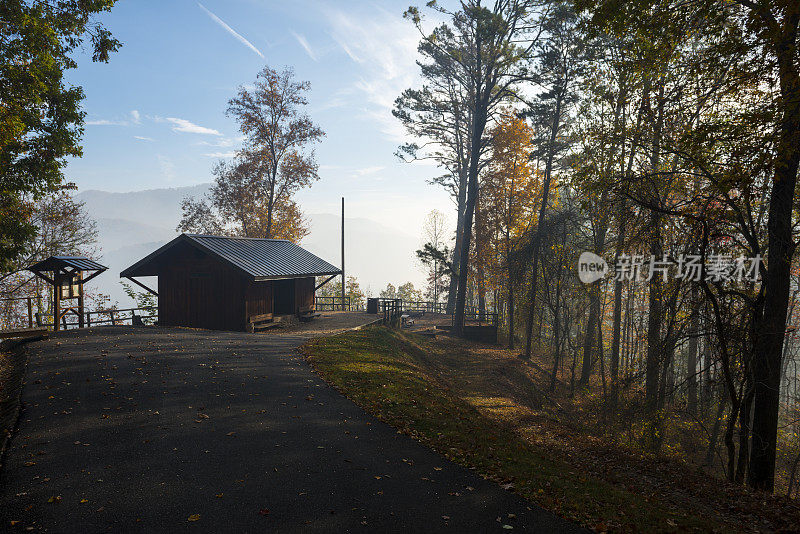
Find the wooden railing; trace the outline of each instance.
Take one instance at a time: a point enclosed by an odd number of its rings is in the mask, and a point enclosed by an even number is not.
[[[338,296],[315,296],[315,304],[316,310],[320,311],[351,310],[351,300],[349,296],[342,297],[341,295]]]
[[[156,321],[158,317],[158,307],[142,307],[140,308],[114,309],[98,310],[85,312],[85,325],[88,327],[100,325],[113,325],[115,326],[129,324],[150,324]],[[35,318],[37,326],[53,327],[53,314],[35,313]],[[67,312],[62,317],[62,328],[78,328],[77,314]],[[74,320],[68,322],[68,318]]]
[[[383,325],[389,325],[396,326],[399,322],[402,311],[402,299],[379,299],[380,309],[383,315]]]
[[[446,303],[427,301],[402,301],[402,311],[416,313],[422,312],[429,313],[435,313],[446,314]]]
[[[471,311],[469,312],[465,312],[464,321],[464,325],[479,326],[492,326],[496,327],[498,324],[498,314],[493,312],[485,312]]]

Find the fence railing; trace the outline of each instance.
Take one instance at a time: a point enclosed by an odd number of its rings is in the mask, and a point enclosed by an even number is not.
[[[151,324],[158,320],[158,307],[141,307],[139,308],[113,309],[89,311],[84,313],[86,327],[102,325],[111,325],[116,326],[130,324]],[[78,313],[68,311],[62,315],[61,326],[64,329],[79,327]],[[53,327],[53,313],[35,313],[36,326]]]
[[[468,312],[465,312],[464,319],[464,325],[481,326],[498,326],[498,314],[493,312],[487,312],[472,311]],[[455,317],[453,316],[451,320],[451,325]]]
[[[417,300],[409,301],[396,298],[368,298],[366,309],[369,313],[383,314],[388,304],[388,309],[409,313],[432,313],[447,314],[447,307],[445,302],[438,302]],[[349,296],[345,296],[343,300],[342,296],[315,296],[315,307],[317,311],[334,311],[338,310],[361,311],[365,309],[361,303],[353,302]],[[491,320],[493,325],[497,325],[497,314],[487,312],[481,313],[476,306],[466,305],[465,310],[465,315],[469,321],[476,321],[486,324]],[[377,305],[370,310],[369,301],[377,301]]]
[[[317,311],[324,311],[347,310],[351,310],[351,299],[348,295],[344,297],[340,296],[317,296],[315,299],[315,307]]]
[[[399,299],[377,298],[378,304],[378,311],[382,310],[381,306],[384,301],[400,301],[400,311],[408,313],[431,313],[448,314],[447,310],[447,306],[445,302],[422,301],[411,301]],[[476,306],[468,305],[465,308],[465,314],[470,316],[480,314],[479,310]],[[482,315],[487,315],[487,311]]]
[[[402,301],[402,310],[406,312],[418,313],[421,312],[446,314],[446,303],[441,302],[423,301]]]
[[[380,299],[379,301],[380,309],[383,315],[383,325],[395,325],[400,321],[400,317],[402,313],[402,299]]]

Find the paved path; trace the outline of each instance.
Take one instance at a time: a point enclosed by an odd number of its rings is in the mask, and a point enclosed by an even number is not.
[[[31,346],[22,417],[0,477],[0,530],[64,532],[405,532],[550,532],[578,529],[444,458],[368,415],[319,379],[294,350],[309,334],[260,335],[146,327],[107,327],[65,332]]]

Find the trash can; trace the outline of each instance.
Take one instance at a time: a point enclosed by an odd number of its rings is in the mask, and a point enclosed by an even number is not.
[[[367,313],[370,314],[377,314],[379,311],[378,298],[368,298],[367,301]]]

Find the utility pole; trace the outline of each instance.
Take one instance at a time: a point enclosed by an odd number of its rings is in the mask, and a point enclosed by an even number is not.
[[[342,196],[341,230],[341,267],[342,275],[341,294],[342,310],[344,310],[346,289],[345,264],[345,198]]]

